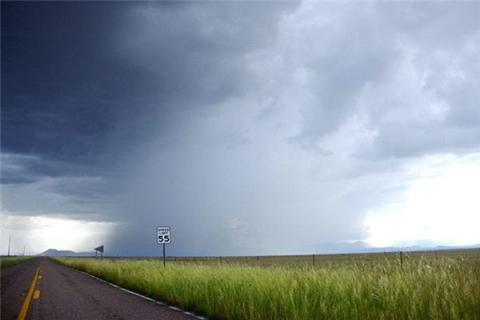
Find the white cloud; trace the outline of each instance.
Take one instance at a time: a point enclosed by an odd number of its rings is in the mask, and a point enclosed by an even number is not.
[[[437,244],[471,245],[480,243],[480,235],[477,230],[480,223],[480,200],[478,196],[478,190],[480,190],[480,153],[467,156],[459,157],[455,155],[426,157],[409,165],[406,171],[406,175],[411,177],[406,190],[397,195],[395,200],[381,206],[370,209],[364,223],[368,229],[368,243],[378,246],[403,245],[407,244],[412,245],[424,240]]]
[[[8,250],[8,246],[9,236],[11,239],[11,254],[19,255],[24,253],[24,249],[26,254],[38,254],[50,248],[62,250],[91,251],[108,237],[115,227],[115,223],[86,221],[82,220],[75,220],[67,217],[61,218],[54,218],[23,213],[23,215],[14,215],[7,211],[1,212],[1,233],[2,235],[0,239],[1,253],[6,254]]]

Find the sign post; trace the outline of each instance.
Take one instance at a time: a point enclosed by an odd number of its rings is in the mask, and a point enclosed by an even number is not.
[[[101,256],[102,259],[103,257],[104,249],[104,245],[102,245],[94,249],[95,251],[95,257],[97,257],[97,253],[100,252]]]
[[[168,226],[158,226],[157,229],[157,244],[162,244],[163,248],[163,262],[164,268],[166,264],[165,245],[170,243],[170,227]]]
[[[165,266],[166,263],[166,259],[165,250],[165,243],[163,243],[163,264],[165,268],[166,264]]]

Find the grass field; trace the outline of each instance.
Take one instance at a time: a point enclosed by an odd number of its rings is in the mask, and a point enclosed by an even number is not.
[[[219,261],[212,259],[201,259],[185,262],[170,262],[165,269],[159,260],[119,259],[61,258],[57,260],[64,264],[87,272],[122,286],[215,319],[480,319],[480,251],[470,251],[403,255],[401,265],[398,254],[346,255],[319,257],[313,266],[313,256],[303,256],[303,260],[298,258],[276,257],[243,259],[238,257]]]
[[[31,259],[31,257],[15,257],[11,256],[9,257],[3,256],[1,257],[0,258],[0,269],[2,269],[13,266],[20,263],[27,261],[29,259]]]

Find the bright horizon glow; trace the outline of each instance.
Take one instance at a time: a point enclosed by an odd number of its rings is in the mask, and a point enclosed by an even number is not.
[[[36,216],[15,216],[11,215],[7,212],[3,212],[1,222],[2,235],[1,238],[1,253],[6,255],[8,248],[8,238],[10,234],[12,240],[11,247],[11,254],[22,254],[25,248],[25,254],[38,254],[50,248],[54,248],[59,250],[90,251],[102,241],[104,241],[113,228],[114,223],[77,220],[60,218],[55,218]]]
[[[408,170],[409,176],[415,176],[413,180],[409,181],[407,189],[401,197],[396,201],[387,205],[372,209],[368,212],[365,224],[369,235],[367,241],[371,246],[406,246],[418,244],[441,245],[470,245],[480,243],[480,233],[478,229],[480,225],[480,153],[462,158],[453,156],[431,157],[421,161]]]

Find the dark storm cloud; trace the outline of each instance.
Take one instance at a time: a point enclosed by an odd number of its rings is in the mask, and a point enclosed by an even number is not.
[[[198,3],[148,2],[56,3],[2,3],[2,208],[16,214],[61,215],[78,219],[117,222],[116,233],[107,241],[108,248],[120,254],[156,254],[153,230],[157,224],[170,224],[174,231],[173,254],[244,254],[310,252],[324,242],[366,239],[364,220],[367,210],[396,198],[408,178],[402,170],[409,159],[431,154],[472,152],[479,149],[478,76],[480,69],[478,3],[279,3],[270,2]]]
[[[2,184],[11,184],[32,183],[46,177],[57,177],[65,174],[66,169],[64,163],[42,161],[34,156],[14,154],[2,153],[1,157],[2,167],[2,173],[1,180]]]
[[[281,14],[294,8],[296,4],[253,3],[246,5],[239,3],[224,4],[220,3],[195,3],[174,5],[168,4],[140,4],[131,8],[127,16],[126,31],[114,36],[116,53],[128,63],[148,71],[151,78],[149,85],[153,91],[147,96],[143,107],[149,110],[134,117],[130,123],[138,136],[149,141],[161,131],[163,136],[162,147],[178,146],[178,127],[195,119],[214,112],[222,112],[215,106],[219,103],[248,95],[250,90],[254,92],[258,81],[251,73],[247,66],[248,54],[269,45],[275,37],[276,20]]]
[[[91,219],[107,219],[111,211],[103,210],[112,202],[111,195],[116,187],[105,181],[115,172],[113,168],[118,159],[114,151],[121,148],[122,140],[112,144],[111,135],[132,99],[137,103],[143,92],[142,83],[149,80],[142,70],[123,64],[111,50],[110,35],[116,30],[128,4],[119,6],[114,3],[50,3],[2,2],[2,105],[1,113],[2,127],[2,209],[19,214],[66,215],[82,218],[82,214]]]
[[[52,160],[96,165],[108,148],[106,142],[118,119],[118,115],[129,106],[131,96],[137,101],[144,93],[142,84],[149,81],[142,70],[125,64],[115,56],[111,49],[110,36],[116,31],[126,5],[120,6],[114,3],[44,3],[8,2],[2,4],[2,150],[10,153],[29,154]],[[143,104],[137,103],[137,109]]]

